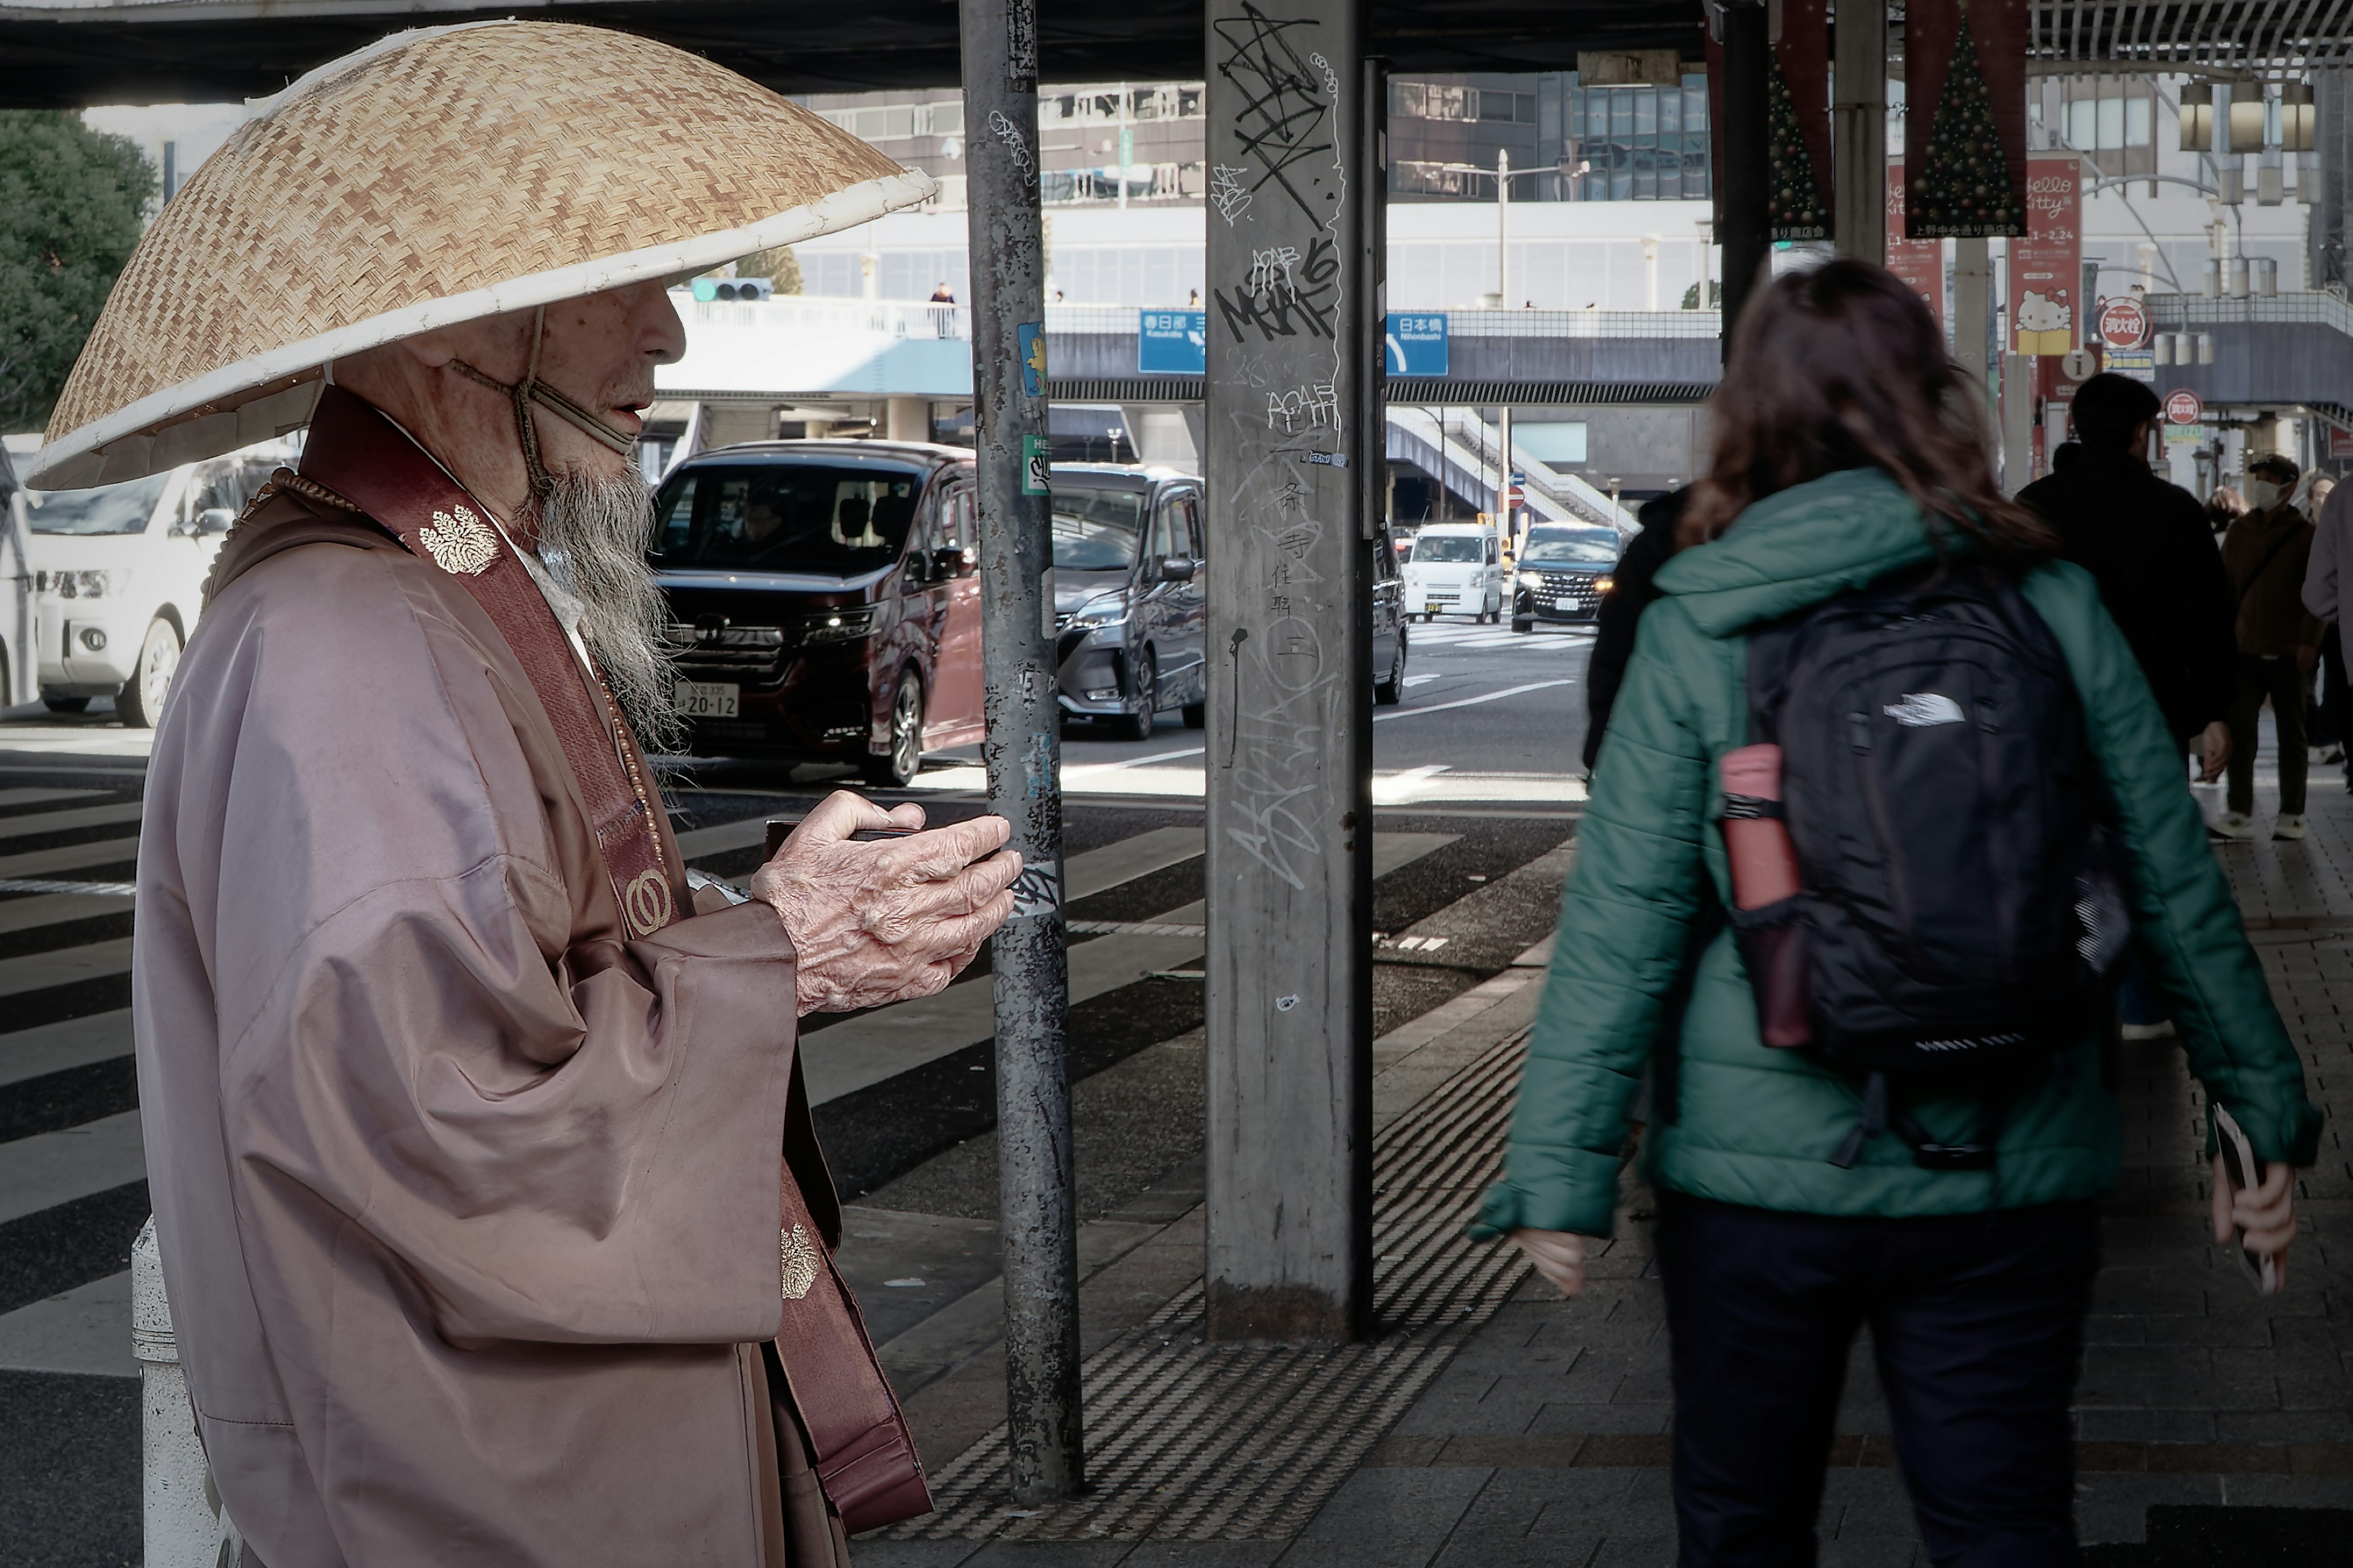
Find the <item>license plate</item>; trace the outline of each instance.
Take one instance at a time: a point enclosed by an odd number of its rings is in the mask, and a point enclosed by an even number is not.
[[[739,716],[740,688],[737,684],[681,681],[675,685],[673,701],[678,713],[689,718],[733,719]]]

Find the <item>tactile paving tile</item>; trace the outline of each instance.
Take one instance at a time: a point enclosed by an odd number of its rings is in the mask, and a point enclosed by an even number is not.
[[[1526,1043],[1525,1030],[1486,1052],[1378,1134],[1375,1153],[1376,1342],[1335,1347],[1203,1342],[1201,1283],[1198,1280],[1144,1325],[1088,1357],[1082,1373],[1089,1493],[1069,1502],[1026,1509],[1009,1502],[1006,1489],[1006,1429],[999,1426],[932,1475],[938,1511],[892,1532],[901,1539],[994,1538],[1024,1541],[1285,1539],[1297,1533],[1445,1364],[1454,1349],[1505,1301],[1527,1267],[1515,1248],[1466,1239],[1461,1231],[1481,1190],[1496,1172]]]

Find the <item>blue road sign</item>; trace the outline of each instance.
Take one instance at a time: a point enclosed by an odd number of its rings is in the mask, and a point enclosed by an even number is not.
[[[1449,374],[1448,318],[1444,313],[1416,313],[1390,312],[1386,322],[1387,374],[1390,376],[1442,377]]]
[[[1202,375],[1206,374],[1206,310],[1145,310],[1139,314],[1137,372],[1141,374]]]

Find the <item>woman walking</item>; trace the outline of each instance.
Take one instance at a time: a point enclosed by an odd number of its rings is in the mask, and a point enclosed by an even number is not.
[[[2178,747],[2094,584],[1989,474],[1978,392],[1949,362],[1938,328],[1911,291],[1881,268],[1845,259],[1777,279],[1747,306],[1715,407],[1715,470],[1694,492],[1602,746],[1501,1183],[1487,1196],[1478,1231],[1511,1237],[1565,1294],[1581,1289],[1586,1238],[1610,1235],[1630,1101],[1648,1068],[1657,1100],[1641,1157],[1660,1199],[1654,1245],[1667,1302],[1675,1394],[1674,1490],[1684,1567],[1809,1563],[1847,1348],[1869,1321],[1904,1474],[1930,1559],[1941,1565],[2073,1563],[2071,1400],[2099,1246],[2095,1205],[2119,1171],[2119,1111],[2102,1068],[2100,976],[2114,971],[2128,900],[2135,939],[2211,1098],[2242,1127],[2266,1171],[2216,1211],[2217,1230],[2276,1262],[2293,1236],[2292,1168],[2315,1159],[2319,1120],[2186,784]],[[1968,663],[1984,684],[1920,676],[1826,708],[1829,742],[1807,748],[1826,637],[1851,652],[1925,629],[1955,647],[2020,647],[2030,657]],[[1984,795],[1977,816],[2015,827],[2031,851],[1923,884],[1893,874],[1979,829],[1967,813],[1905,814],[2037,760],[2003,752],[2034,733],[2052,784]],[[1999,948],[2029,955],[2039,992],[1998,977],[1951,1005],[1945,1033],[1874,1016]],[[1845,858],[1821,853],[1825,795],[1942,745],[1966,767],[1909,773],[1834,823]],[[2017,900],[2051,866],[2069,869],[2036,909]],[[1910,922],[1915,948],[1873,950],[1872,931]],[[1911,1071],[1943,1050],[1984,1068]],[[1883,908],[1852,890],[1884,870]],[[1767,872],[1789,896],[1758,905]],[[1857,868],[1874,844],[1890,866]]]

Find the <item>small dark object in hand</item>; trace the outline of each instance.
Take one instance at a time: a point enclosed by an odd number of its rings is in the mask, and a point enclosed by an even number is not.
[[[805,819],[797,818],[772,818],[766,820],[764,858],[773,859],[781,847],[786,838]],[[849,836],[850,842],[874,842],[907,837],[921,830],[910,828],[859,829]]]

